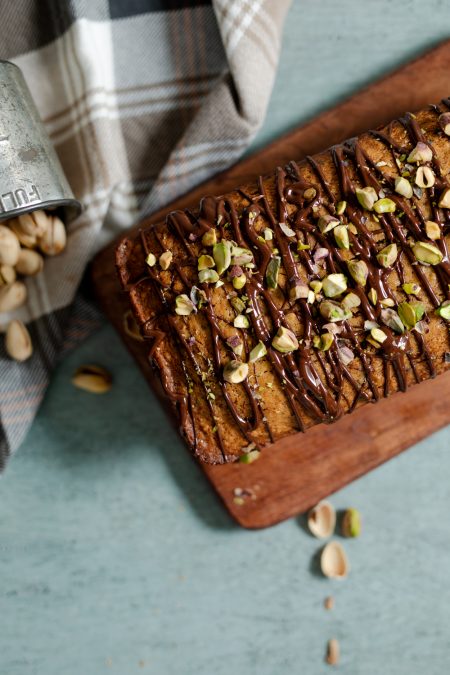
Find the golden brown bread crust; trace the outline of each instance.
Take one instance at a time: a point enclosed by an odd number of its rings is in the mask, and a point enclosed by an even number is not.
[[[235,460],[255,444],[259,447],[323,421],[330,422],[355,408],[442,372],[448,365],[449,340],[448,323],[435,312],[449,297],[450,270],[447,253],[449,241],[449,211],[436,205],[447,187],[450,170],[450,140],[439,125],[439,116],[448,110],[447,101],[389,125],[377,133],[371,132],[301,163],[291,165],[220,198],[206,198],[196,214],[177,212],[131,239],[125,238],[117,247],[116,262],[121,284],[128,292],[135,317],[149,343],[164,388],[179,416],[181,429],[195,455],[202,461],[217,463]],[[251,250],[256,268],[241,266],[248,282],[242,290],[233,289],[229,266],[221,276],[222,287],[198,281],[197,263],[199,255],[212,255],[213,248],[202,245],[202,233],[214,227],[218,240],[232,241]],[[288,300],[290,289],[334,274],[345,274],[348,291],[329,299],[340,303],[349,291],[359,296],[362,304],[352,309],[351,318],[334,323],[323,316],[324,290],[317,290],[313,297]],[[232,358],[248,362],[250,350],[257,344],[258,330],[267,331],[267,355],[249,364],[245,382],[234,384],[224,381],[223,368]],[[395,204],[395,213],[379,214],[361,207],[354,189],[373,185]],[[189,294],[193,285],[206,293],[208,301],[186,317],[175,313],[176,296]],[[334,229],[322,233],[318,224],[321,216],[337,217],[351,239],[349,248],[337,248]],[[280,353],[272,342],[280,325],[292,330],[300,344],[291,354]],[[426,265],[416,259],[410,247],[419,240],[440,250],[442,259],[438,264]],[[350,260],[367,260],[370,275],[364,288],[354,282],[346,264]],[[412,308],[417,312],[415,328],[406,322],[403,333],[397,333],[385,311],[402,315]],[[236,311],[230,300],[244,296],[250,328],[233,327]],[[281,249],[281,265],[275,289],[268,289],[267,262],[280,254],[274,248]],[[145,263],[149,251],[157,257],[166,250],[174,254],[168,271]],[[435,186],[421,190],[415,183],[418,166],[432,169]],[[398,248],[396,259],[385,269],[375,254],[393,242]],[[394,180],[402,174],[415,187],[412,199],[395,193]],[[408,155],[419,142],[433,149],[433,158],[408,162]],[[424,225],[427,219],[437,223],[442,237],[437,241],[428,238]],[[227,340],[238,336],[245,349],[236,356]],[[370,332],[374,326],[385,332],[386,342],[377,343]],[[408,282],[420,285],[417,297],[402,288]],[[318,339],[323,334],[333,336],[330,349]],[[346,199],[345,213],[336,216],[336,205]],[[296,251],[297,243],[310,246]],[[321,259],[321,248],[329,252]]]

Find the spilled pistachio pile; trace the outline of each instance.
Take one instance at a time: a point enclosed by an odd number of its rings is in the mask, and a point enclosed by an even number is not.
[[[19,308],[27,301],[27,288],[22,278],[38,275],[43,269],[45,260],[44,256],[55,256],[59,254],[65,249],[67,240],[66,231],[64,224],[59,217],[40,209],[0,223],[0,314],[7,313]],[[23,361],[30,357],[32,352],[31,338],[24,324],[17,320],[13,320],[7,325],[5,340],[5,347],[9,356],[18,361]]]

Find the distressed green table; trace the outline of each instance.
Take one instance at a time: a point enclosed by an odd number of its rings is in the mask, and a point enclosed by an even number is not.
[[[250,532],[239,529],[229,519],[175,433],[166,423],[138,370],[110,327],[105,327],[62,363],[32,430],[0,485],[0,675],[79,675],[153,673],[160,675],[290,675],[296,672],[317,675],[330,671],[323,661],[326,640],[336,635],[342,644],[341,672],[351,675],[441,675],[448,672],[450,605],[448,574],[450,567],[450,430],[444,430],[334,496],[335,507],[357,506],[364,514],[365,530],[361,539],[346,544],[352,567],[348,581],[333,583],[318,576],[315,559],[321,544],[306,533],[303,520],[292,520],[269,530]],[[266,123],[255,141],[257,147],[448,35],[450,8],[438,0],[401,0],[395,4],[384,0],[344,0],[295,0],[286,28],[280,69]],[[104,397],[92,397],[72,388],[69,377],[77,364],[100,361],[115,374],[116,387]],[[323,610],[323,599],[330,594],[337,599],[332,612]]]

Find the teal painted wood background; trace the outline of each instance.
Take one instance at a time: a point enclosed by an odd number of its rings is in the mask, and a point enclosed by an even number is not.
[[[0,484],[0,675],[79,675],[151,673],[162,675],[318,675],[331,671],[324,661],[326,639],[335,636],[341,641],[342,659],[339,671],[349,675],[442,675],[449,672],[450,622],[450,429],[442,431],[334,496],[335,507],[357,506],[364,516],[364,535],[357,541],[345,542],[353,569],[345,582],[331,582],[318,576],[313,559],[321,545],[305,531],[303,519],[293,519],[268,531],[250,532],[237,528],[225,513],[197,466],[191,461],[175,432],[168,426],[145,382],[111,328],[106,326],[66,359],[59,369],[31,432]],[[450,35],[450,6],[442,0],[340,0],[295,0],[286,24],[280,68],[266,122],[253,146],[257,147]],[[84,362],[101,362],[115,374],[115,388],[104,397],[92,397],[72,388],[69,380],[74,369]],[[335,609],[329,613],[322,608],[325,596],[335,596]]]

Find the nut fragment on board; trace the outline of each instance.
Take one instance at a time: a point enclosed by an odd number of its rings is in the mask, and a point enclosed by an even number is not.
[[[39,247],[43,253],[49,256],[54,256],[60,254],[65,249],[67,241],[66,229],[61,219],[56,216],[50,216],[48,227],[45,233],[38,241]]]
[[[321,570],[324,575],[329,578],[342,579],[347,577],[350,568],[347,556],[343,547],[339,542],[331,541],[322,550],[320,561]]]
[[[106,369],[96,365],[89,364],[79,367],[72,378],[72,382],[75,387],[82,389],[91,393],[100,394],[108,392],[112,386],[112,378]]]
[[[335,529],[336,521],[336,513],[334,507],[327,501],[320,501],[314,508],[309,511],[307,518],[308,528],[313,535],[318,538],[326,538],[332,535]]]
[[[332,610],[334,607],[334,600],[333,596],[327,596],[324,601],[324,606],[326,610]]]
[[[4,313],[12,311],[20,307],[25,303],[27,296],[27,290],[25,284],[20,281],[14,281],[13,283],[0,286],[0,313]]]
[[[15,265],[19,256],[20,248],[20,244],[18,239],[14,232],[4,225],[0,225],[0,264],[5,264],[11,266]]]
[[[342,527],[341,527],[343,536],[348,537],[356,537],[360,536],[361,532],[361,518],[360,514],[358,510],[354,508],[348,508],[344,513],[342,521]]]
[[[13,359],[21,363],[31,357],[33,350],[31,338],[27,328],[22,321],[16,320],[12,320],[7,326],[5,338],[5,348],[8,355]]]
[[[333,638],[328,641],[327,648],[326,662],[330,665],[336,665],[339,663],[340,655],[340,648],[338,640],[335,638]]]

